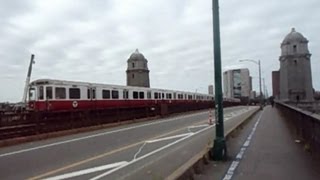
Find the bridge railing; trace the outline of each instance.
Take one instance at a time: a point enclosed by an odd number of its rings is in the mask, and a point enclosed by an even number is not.
[[[303,110],[297,107],[296,107],[277,101],[276,106],[291,125],[291,128],[294,128],[294,130],[297,136],[301,138],[301,139],[304,144],[304,148],[312,153],[315,157],[320,157],[320,114],[316,114],[312,112]]]

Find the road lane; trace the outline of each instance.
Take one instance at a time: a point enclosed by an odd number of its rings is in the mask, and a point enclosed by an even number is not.
[[[182,129],[190,125],[192,125],[204,120],[208,119],[208,112],[201,112],[195,114],[179,116],[172,118],[159,119],[159,120],[137,124],[128,125],[124,127],[110,128],[108,129],[75,135],[50,140],[31,143],[10,148],[4,148],[0,150],[0,170],[1,176],[5,179],[23,179],[36,176],[36,177],[41,178],[45,176],[37,176],[42,174],[51,175],[63,171],[67,166],[70,169],[90,161],[94,161],[118,153],[125,152],[129,154],[130,149],[137,146],[146,140],[155,138],[172,133],[180,128]],[[234,107],[232,108],[226,108],[225,112],[237,111],[245,107]],[[51,174],[47,174],[46,172],[51,172]],[[111,161],[115,161],[111,157]]]

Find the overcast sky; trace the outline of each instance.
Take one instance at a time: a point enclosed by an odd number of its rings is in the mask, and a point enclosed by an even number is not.
[[[126,62],[131,53],[137,48],[148,60],[150,72],[150,82],[152,87],[190,91],[207,92],[207,86],[214,83],[213,72],[212,6],[210,0],[74,0],[0,0],[0,101],[19,101],[22,97],[26,75],[31,53],[35,53],[35,63],[32,75],[32,80],[43,78],[83,81],[125,85],[126,81]],[[257,65],[250,63],[239,63],[238,59],[261,59],[262,73],[268,87],[269,95],[272,95],[271,78],[271,71],[279,69],[280,44],[285,36],[290,32],[293,26],[309,40],[309,49],[312,54],[311,60],[314,89],[320,90],[320,81],[315,78],[320,76],[320,38],[319,34],[320,26],[320,0],[266,0],[262,1],[252,0],[220,0],[221,41],[222,45],[222,65],[224,70],[236,67],[248,67],[253,78],[253,88],[258,89],[258,78]]]

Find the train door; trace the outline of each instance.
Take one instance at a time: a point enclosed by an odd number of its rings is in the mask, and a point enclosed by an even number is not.
[[[36,107],[35,108],[35,103],[37,99],[36,87],[30,86],[29,88],[28,101],[27,108],[31,110],[35,109]]]
[[[128,100],[129,98],[129,90],[125,89],[123,89],[123,100]]]
[[[87,93],[89,102],[88,105],[90,109],[96,109],[97,105],[96,96],[96,87],[88,87]]]
[[[51,101],[53,97],[53,90],[52,86],[45,86],[45,94],[46,106],[46,110],[50,110],[51,108]]]

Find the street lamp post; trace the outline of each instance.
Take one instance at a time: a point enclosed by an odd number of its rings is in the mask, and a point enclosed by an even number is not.
[[[239,60],[240,62],[247,61],[252,62],[258,65],[259,69],[259,84],[260,98],[260,109],[262,109],[262,101],[263,103],[262,94],[262,89],[261,84],[262,86],[261,81],[261,65],[260,60],[256,61],[257,60],[246,59],[242,59],[244,60]]]
[[[224,126],[222,98],[222,82],[221,78],[222,74],[221,71],[221,59],[220,38],[220,34],[219,11],[219,4],[218,0],[212,0],[213,16],[213,31],[214,53],[214,64],[215,86],[215,107],[216,129],[216,136],[214,140],[214,145],[212,151],[211,149],[211,154],[214,160],[222,160],[226,157],[227,151],[225,139],[224,134]]]

